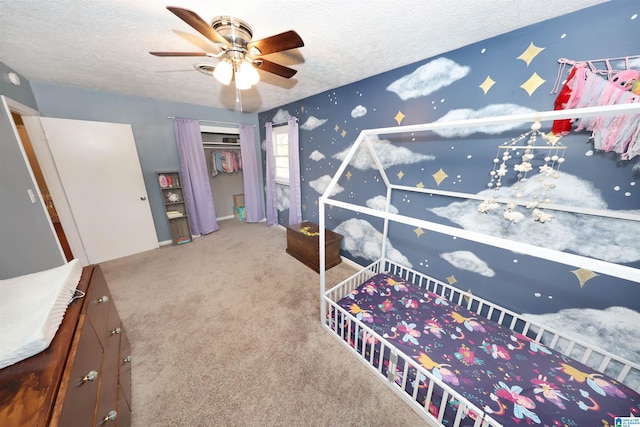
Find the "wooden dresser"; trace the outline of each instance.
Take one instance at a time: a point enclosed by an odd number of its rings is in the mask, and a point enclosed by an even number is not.
[[[78,289],[86,293],[84,298],[74,300],[68,307],[62,323],[51,344],[46,350],[23,361],[0,370],[0,425],[4,427],[25,427],[52,426],[69,427],[108,426],[131,426],[131,390],[130,345],[103,274],[99,265],[84,267]]]
[[[319,235],[313,235],[319,232],[319,225],[307,221],[287,226],[287,245],[286,252],[306,265],[319,273],[320,269],[319,264]],[[341,263],[340,250],[343,236],[330,230],[325,228],[325,269],[329,269]],[[309,234],[305,234],[300,231],[303,229]]]

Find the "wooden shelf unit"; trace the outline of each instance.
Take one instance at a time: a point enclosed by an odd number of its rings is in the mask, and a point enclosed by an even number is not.
[[[191,241],[192,237],[187,208],[182,187],[182,178],[180,172],[176,171],[158,171],[157,176],[164,208],[168,223],[173,244],[177,245],[187,243]]]

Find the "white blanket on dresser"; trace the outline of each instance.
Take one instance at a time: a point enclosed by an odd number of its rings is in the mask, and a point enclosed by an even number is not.
[[[82,266],[79,260],[74,260],[62,266],[39,272],[0,281],[0,369],[18,362],[34,355],[48,348],[61,323],[67,308],[73,297],[82,273]]]

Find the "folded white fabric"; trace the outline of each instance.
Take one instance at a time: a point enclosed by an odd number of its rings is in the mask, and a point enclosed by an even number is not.
[[[72,300],[82,273],[82,266],[79,260],[75,259],[70,262],[59,267],[39,272],[0,281],[0,369],[18,362],[39,353],[48,348],[62,321],[68,305]]]

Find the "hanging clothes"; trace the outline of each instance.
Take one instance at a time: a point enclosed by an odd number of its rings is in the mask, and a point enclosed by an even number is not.
[[[211,172],[212,176],[216,176],[220,173],[235,173],[242,170],[242,158],[240,150],[227,150],[221,149],[219,150],[214,150],[211,155]]]

